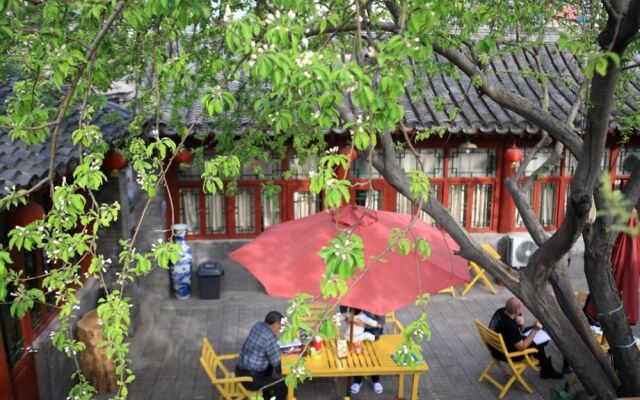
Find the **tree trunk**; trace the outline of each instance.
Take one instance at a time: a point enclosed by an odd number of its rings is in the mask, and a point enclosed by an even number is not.
[[[465,230],[456,223],[448,212],[438,201],[431,197],[428,202],[423,204],[423,210],[433,217],[453,238],[460,246],[464,257],[480,264],[493,276],[501,280],[508,289],[524,302],[533,314],[541,321],[556,344],[567,357],[574,369],[589,392],[595,394],[601,399],[617,399],[616,392],[613,384],[603,368],[593,368],[600,365],[596,356],[587,346],[578,333],[563,313],[558,304],[548,291],[542,287],[534,287],[518,273],[514,271],[501,261],[494,258],[484,252],[479,244],[467,234]],[[382,140],[384,151],[383,156],[373,154],[373,165],[391,186],[408,198],[412,198],[409,188],[409,184],[404,173],[395,162],[395,150],[388,144],[393,142],[387,134]]]
[[[98,324],[98,317],[95,309],[86,313],[77,325],[77,331],[78,339],[84,343],[86,347],[84,351],[80,353],[80,363],[83,373],[95,388],[98,394],[103,393],[115,393],[118,388],[116,381],[115,366],[112,360],[107,357],[105,347],[99,347],[98,344],[102,339],[103,326]]]
[[[620,390],[620,395],[631,396],[640,395],[640,353],[635,346],[629,346],[635,340],[622,306],[622,301],[612,274],[611,261],[612,246],[608,242],[609,234],[605,229],[601,219],[598,219],[595,224],[585,230],[585,273],[598,319],[603,328],[604,334],[608,341],[619,375],[621,385]]]

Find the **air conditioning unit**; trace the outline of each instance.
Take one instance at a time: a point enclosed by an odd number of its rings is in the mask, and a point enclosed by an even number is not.
[[[529,234],[515,234],[509,236],[508,259],[509,265],[515,268],[519,268],[526,267],[527,264],[532,255],[538,247]]]

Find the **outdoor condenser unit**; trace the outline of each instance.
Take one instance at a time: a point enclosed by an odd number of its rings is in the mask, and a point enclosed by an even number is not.
[[[522,268],[526,266],[530,258],[538,247],[529,234],[515,234],[509,236],[508,257],[508,261],[509,265],[515,268]]]

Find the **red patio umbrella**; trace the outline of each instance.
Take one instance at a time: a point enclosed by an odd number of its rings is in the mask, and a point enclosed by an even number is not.
[[[447,234],[418,220],[412,227],[410,236],[414,238],[420,237],[433,246],[431,255],[425,262],[412,251],[404,257],[394,251],[386,253],[381,261],[371,264],[372,256],[379,256],[388,245],[390,233],[393,228],[405,228],[410,220],[411,215],[369,210],[360,206],[349,205],[336,210],[326,211],[271,227],[248,244],[233,252],[228,256],[246,267],[263,285],[269,295],[290,298],[301,292],[320,296],[319,283],[325,270],[324,262],[317,253],[341,230],[355,229],[355,233],[364,240],[366,266],[372,265],[368,272],[360,279],[342,301],[341,305],[363,309],[381,315],[400,308],[415,301],[419,294],[437,292],[444,288],[469,281],[467,261],[454,253],[459,247]],[[362,274],[358,269],[354,278]]]
[[[639,266],[640,260],[640,237],[636,236],[632,236],[621,232],[616,239],[612,252],[611,265],[614,272],[614,278],[622,299],[625,313],[630,324],[636,324],[638,320],[638,295],[640,270]],[[595,310],[591,301],[588,301],[585,310],[593,319],[595,315]],[[635,228],[638,223],[637,216],[634,214],[627,225],[631,228]]]

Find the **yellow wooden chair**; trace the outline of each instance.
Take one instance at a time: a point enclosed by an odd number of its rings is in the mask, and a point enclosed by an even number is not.
[[[453,286],[446,288],[439,291],[438,293],[443,294],[449,294],[454,298],[456,297],[456,293],[457,294],[455,289],[454,286]]]
[[[306,323],[311,327],[315,327],[320,322],[327,312],[329,312],[331,308],[331,304],[321,303],[312,303],[308,304],[310,312],[309,316],[302,317],[302,321]],[[332,316],[327,316],[328,319],[332,318]]]
[[[389,327],[390,325],[391,333],[394,334],[399,334],[403,333],[404,329],[404,327],[402,323],[397,319],[394,312],[391,312],[385,315],[385,322]]]
[[[250,391],[243,386],[242,382],[250,382],[254,379],[250,377],[236,377],[222,362],[238,358],[239,354],[234,354],[218,355],[215,351],[206,337],[202,341],[202,353],[200,358],[200,362],[212,383],[220,393],[219,399],[232,400],[248,399],[261,393],[257,391]]]
[[[486,275],[486,271],[473,261],[469,261],[469,267],[470,271],[475,275],[469,283],[465,285],[463,292],[461,294],[463,297],[477,282],[481,281],[493,294],[497,294],[497,291],[491,282]],[[482,246],[487,252],[497,259],[501,258],[500,254],[489,244],[485,243]]]
[[[533,393],[533,389],[524,379],[522,375],[528,367],[537,370],[537,360],[530,355],[538,351],[533,348],[529,348],[522,351],[512,352],[508,352],[502,335],[486,327],[483,323],[476,319],[475,323],[480,336],[491,356],[491,360],[480,376],[478,382],[481,382],[486,379],[488,381],[500,390],[498,398],[503,399],[510,388],[517,381],[522,385],[527,392]],[[502,384],[490,374],[491,371],[496,364],[507,375],[511,375],[510,379],[506,382]],[[500,359],[496,358],[495,353],[501,355]]]

